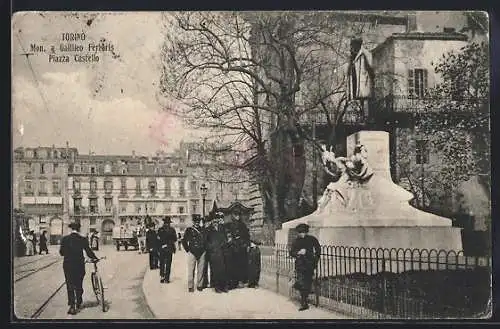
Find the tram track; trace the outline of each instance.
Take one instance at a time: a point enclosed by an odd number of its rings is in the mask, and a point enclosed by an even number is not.
[[[57,294],[66,284],[64,280],[53,292],[35,311],[30,317],[32,319],[37,319],[43,312],[50,302]]]
[[[63,262],[62,261],[62,259],[57,259],[43,266],[38,268],[32,269],[32,271],[15,279],[14,282],[15,283],[16,283],[33,275],[57,263]],[[17,272],[20,273],[27,272],[31,270],[24,270],[26,271]]]

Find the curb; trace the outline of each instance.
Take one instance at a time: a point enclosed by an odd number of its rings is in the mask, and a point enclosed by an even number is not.
[[[146,265],[146,269],[144,273],[142,284],[142,291],[146,305],[148,309],[156,320],[158,318],[156,313],[154,312],[148,299],[149,299],[148,295],[146,292],[145,283],[146,275],[148,275],[148,271],[150,271]]]

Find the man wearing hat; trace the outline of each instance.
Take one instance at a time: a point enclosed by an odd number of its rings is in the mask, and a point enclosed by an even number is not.
[[[64,257],[63,266],[68,296],[68,304],[70,307],[67,313],[74,315],[81,309],[83,292],[83,281],[85,274],[85,261],[83,251],[94,261],[99,260],[95,254],[91,249],[89,245],[88,239],[80,235],[80,225],[77,221],[69,224],[69,227],[73,230],[70,234],[63,237],[61,241],[60,250],[60,255]]]
[[[210,282],[216,293],[227,292],[227,277],[224,250],[226,242],[226,234],[223,226],[224,222],[224,215],[218,211],[214,217],[209,228],[207,230],[207,254],[210,266]]]
[[[171,218],[169,216],[165,216],[163,220],[163,226],[158,229],[158,243],[159,247],[160,269],[160,283],[170,283],[170,277],[172,258],[173,252],[174,254],[176,250],[175,243],[177,239],[177,235],[175,229],[170,226],[171,222]]]
[[[299,311],[305,310],[309,308],[308,301],[308,297],[311,291],[314,271],[315,270],[321,254],[321,248],[319,242],[315,237],[308,235],[309,227],[307,224],[302,223],[297,226],[296,229],[298,236],[292,244],[290,252],[291,257],[295,258],[296,282],[293,287],[300,291],[301,297],[301,304]]]
[[[150,222],[147,222],[146,237],[146,248],[149,254],[149,265],[151,270],[157,269],[159,266],[159,261],[158,238],[157,233],[154,226],[154,223]]]
[[[194,285],[195,269],[196,271],[196,286],[198,291],[203,291],[204,272],[206,249],[206,231],[200,226],[201,218],[199,214],[193,214],[192,217],[193,225],[185,230],[184,236],[182,242],[184,249],[188,255],[188,292],[194,292]]]

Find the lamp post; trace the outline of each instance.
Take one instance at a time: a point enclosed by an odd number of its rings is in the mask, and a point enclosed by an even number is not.
[[[200,188],[200,190],[202,198],[202,208],[203,206],[202,213],[203,219],[205,222],[205,203],[208,190],[208,187],[203,183]]]

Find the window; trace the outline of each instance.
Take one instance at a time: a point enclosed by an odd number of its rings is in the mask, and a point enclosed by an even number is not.
[[[33,195],[33,188],[32,181],[25,181],[25,195]]]
[[[416,140],[416,163],[419,164],[427,164],[429,161],[429,152],[428,141],[426,140]]]
[[[113,199],[111,198],[105,198],[105,209],[107,213],[111,212],[112,208],[112,203]]]
[[[55,195],[61,195],[60,182],[58,181],[53,181],[52,184],[52,194]]]
[[[89,209],[90,213],[96,213],[98,212],[97,199],[98,198],[90,198],[89,201]]]
[[[41,163],[40,166],[40,174],[45,174],[45,164]]]
[[[197,200],[193,200],[192,203],[192,213],[197,213],[198,209],[198,202]]]
[[[122,178],[121,181],[121,187],[120,192],[122,195],[126,195],[127,191],[126,184],[126,178]]]
[[[135,189],[136,191],[136,195],[140,195],[141,193],[141,184],[140,179],[137,179],[136,181],[136,185]]]
[[[96,167],[94,166],[90,166],[90,173],[92,174],[96,174]]]
[[[136,213],[139,213],[137,214],[141,213],[141,206],[142,205],[138,204],[136,206]]]
[[[34,158],[38,158],[38,153],[35,149],[33,152],[33,156]]]
[[[95,181],[90,181],[90,192],[92,193],[96,193],[97,189],[97,182]]]
[[[194,197],[195,194],[196,196],[198,191],[198,186],[196,185],[198,185],[196,181],[191,181],[191,185],[190,190],[191,188],[191,193]]]
[[[170,197],[171,195],[171,180],[168,178],[166,178],[165,181],[165,195],[166,197]]]
[[[170,214],[171,212],[171,206],[169,205],[165,205],[164,209],[165,213]]]
[[[53,156],[56,160],[58,157],[58,151],[56,150],[54,150],[53,155]]]
[[[111,165],[109,164],[105,164],[104,171],[104,173],[111,173]]]
[[[95,217],[91,217],[89,223],[91,225],[95,225],[96,223],[96,218]]]
[[[79,165],[75,165],[74,168],[74,172],[76,173],[80,173],[81,169],[81,166]]]
[[[111,181],[105,181],[104,184],[105,193],[112,193],[113,186],[113,182]]]
[[[154,196],[156,193],[156,182],[155,180],[151,180],[149,183],[149,191],[152,196]]]
[[[183,216],[179,218],[179,223],[184,224],[185,222],[185,216],[184,218]]]
[[[183,214],[184,212],[184,208],[185,207],[182,206],[178,207],[178,212],[179,214]]]
[[[45,195],[47,194],[47,190],[46,181],[43,181],[43,180],[39,182],[39,195]]]
[[[73,199],[74,205],[74,211],[75,213],[79,213],[81,210],[81,198],[75,198]]]
[[[32,163],[27,163],[26,166],[26,170],[27,174],[32,174],[33,170],[33,168]]]
[[[126,205],[122,205],[121,207],[121,211],[122,213],[126,213],[127,212],[127,208]]]
[[[427,70],[423,69],[415,69],[409,70],[408,79],[408,92],[410,98],[422,98],[425,96],[425,92],[427,88]]]
[[[73,189],[77,192],[81,191],[80,190],[80,182],[78,180],[74,180],[73,183]]]
[[[179,195],[180,197],[184,197],[185,195],[185,184],[184,180],[181,179],[179,183]]]
[[[56,164],[55,162],[52,167],[52,172],[55,173],[56,173],[58,166],[57,162]]]

